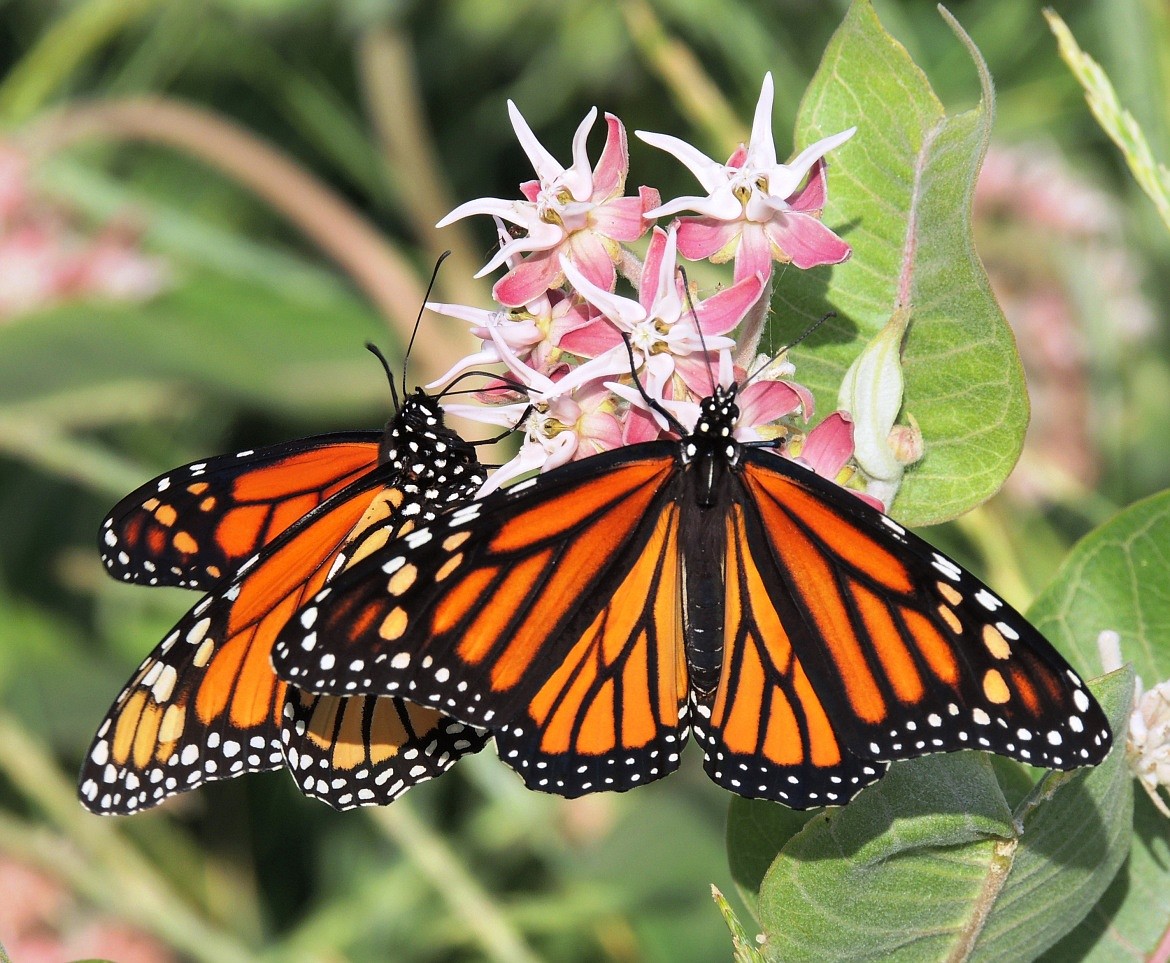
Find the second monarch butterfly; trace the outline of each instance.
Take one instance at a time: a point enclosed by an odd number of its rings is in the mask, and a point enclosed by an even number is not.
[[[690,731],[703,749],[708,775],[731,792],[802,808],[845,803],[898,759],[967,748],[991,750],[1039,766],[1068,769],[1101,762],[1113,740],[1106,718],[1080,678],[1037,630],[975,577],[873,507],[765,446],[735,441],[737,387],[732,385],[703,400],[693,431],[648,399],[681,438],[640,443],[586,458],[467,504],[364,559],[320,592],[280,636],[273,651],[277,673],[312,692],[398,693],[495,732],[499,754],[532,788],[568,796],[632,788],[674,771]]]
[[[490,736],[430,708],[391,697],[309,695],[276,678],[269,657],[275,635],[297,609],[336,572],[474,492],[485,480],[473,448],[444,426],[439,404],[420,389],[404,399],[384,431],[326,435],[197,462],[166,473],[127,496],[107,517],[100,537],[103,560],[111,574],[124,580],[210,590],[137,669],[100,727],[80,773],[80,799],[96,813],[132,813],[210,781],[287,766],[303,792],[339,809],[385,803],[484,746]]]

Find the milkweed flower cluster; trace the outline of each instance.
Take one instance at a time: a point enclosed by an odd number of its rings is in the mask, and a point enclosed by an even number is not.
[[[512,126],[538,177],[520,186],[521,199],[484,198],[460,205],[438,224],[483,213],[495,217],[501,246],[478,275],[507,268],[493,288],[494,308],[429,303],[430,310],[466,321],[483,345],[435,381],[435,386],[487,365],[502,365],[501,377],[478,393],[479,404],[445,404],[448,412],[489,424],[522,430],[520,452],[490,477],[485,492],[520,477],[607,450],[674,434],[660,407],[687,429],[696,422],[700,401],[720,384],[740,383],[737,440],[785,439],[785,452],[826,477],[841,479],[853,454],[853,421],[845,412],[832,415],[810,432],[804,430],[813,415],[813,394],[795,380],[788,360],[756,357],[771,297],[776,262],[807,270],[847,260],[851,247],[820,220],[828,191],[826,156],[854,136],[855,127],[803,147],[789,163],[778,163],[771,125],[773,85],[770,73],[764,79],[749,140],[721,164],[674,136],[637,131],[637,138],[674,156],[693,173],[706,194],[662,200],[656,188],[642,186],[626,195],[629,155],[626,130],[618,118],[606,113],[606,141],[599,160],[591,167],[585,141],[598,116],[592,109],[575,132],[570,166],[563,166],[539,143],[515,104],[508,103]],[[734,263],[731,284],[706,296],[688,282],[679,259]],[[649,233],[646,253],[640,260],[628,246]],[[633,288],[633,298],[617,292],[620,276]]]

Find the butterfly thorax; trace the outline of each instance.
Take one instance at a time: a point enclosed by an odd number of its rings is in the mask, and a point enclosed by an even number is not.
[[[682,458],[697,503],[703,509],[715,508],[720,492],[726,489],[722,482],[724,472],[735,467],[739,457],[739,445],[732,434],[740,411],[735,403],[736,386],[728,388],[717,386],[712,396],[702,399],[699,415],[694,428],[682,441]]]
[[[680,501],[680,537],[687,550],[682,553],[684,596],[683,603],[685,644],[691,688],[700,701],[706,701],[715,693],[723,658],[726,539],[726,517],[729,498],[734,486],[729,485],[727,475],[734,470],[739,458],[739,446],[732,433],[739,413],[733,388],[717,387],[712,396],[703,399],[694,429],[682,440],[683,482],[686,490]]]
[[[474,490],[486,479],[477,459],[474,448],[445,425],[442,409],[437,401],[419,388],[403,402],[401,411],[387,424],[379,449],[379,464],[391,464],[409,479],[414,479],[430,487],[455,485],[462,491],[467,483]]]

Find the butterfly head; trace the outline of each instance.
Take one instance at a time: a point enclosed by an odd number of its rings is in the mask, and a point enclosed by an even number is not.
[[[686,438],[684,449],[689,457],[693,458],[702,453],[726,450],[729,458],[734,458],[734,429],[740,413],[736,400],[737,385],[728,387],[716,386],[714,393],[701,401],[699,414],[693,429]]]
[[[431,480],[446,480],[449,474],[478,479],[481,484],[483,479],[474,448],[445,425],[443,411],[437,399],[430,396],[420,387],[406,396],[401,407],[387,424],[380,444],[379,463],[393,463],[410,476]]]

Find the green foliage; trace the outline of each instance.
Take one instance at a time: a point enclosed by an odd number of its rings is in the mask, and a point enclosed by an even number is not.
[[[1170,676],[1170,600],[1167,596],[1170,536],[1170,491],[1136,503],[1080,542],[1070,554],[1053,585],[1037,599],[1031,612],[1036,625],[1082,667],[1098,662],[1097,638],[1101,631],[1112,630],[1120,634],[1122,655],[1148,687]],[[1135,806],[1134,842],[1129,861],[1102,899],[1099,910],[1052,950],[1051,959],[1115,960],[1128,956],[1142,958],[1163,940],[1170,914],[1170,848],[1166,831],[1166,819],[1141,792]]]
[[[1019,456],[1028,415],[1027,396],[1012,334],[991,290],[971,237],[972,193],[990,133],[994,96],[985,63],[956,24],[956,31],[973,59],[983,93],[978,107],[949,116],[920,68],[882,26],[868,1],[852,4],[801,103],[796,140],[801,146],[856,124],[858,133],[833,155],[825,217],[853,247],[852,259],[831,269],[785,273],[773,303],[787,335],[832,309],[839,314],[793,353],[801,379],[815,389],[820,412],[834,409],[837,389],[850,362],[899,308],[911,314],[904,352],[904,412],[918,420],[927,446],[924,458],[907,472],[892,513],[909,524],[929,524],[953,518],[990,497],[1001,485]]]

